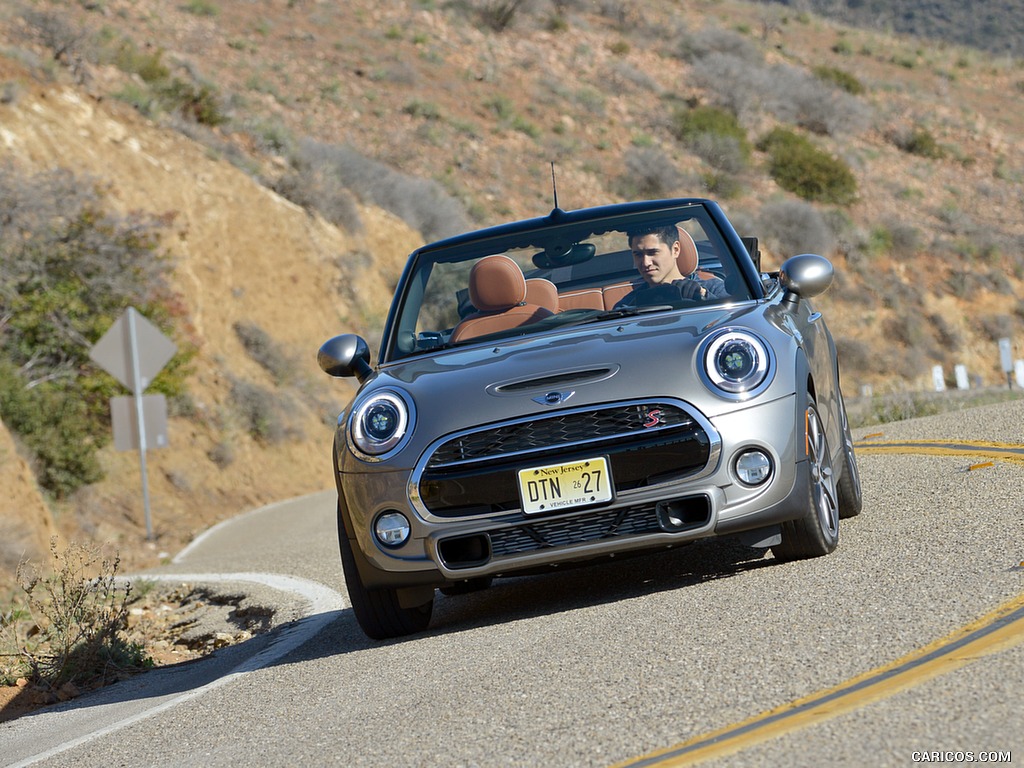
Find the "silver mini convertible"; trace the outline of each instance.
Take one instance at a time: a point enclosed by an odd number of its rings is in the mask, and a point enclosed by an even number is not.
[[[776,273],[762,273],[756,239],[740,237],[717,204],[700,198],[629,203],[569,211],[468,233],[422,247],[411,254],[396,290],[374,366],[365,340],[350,333],[329,339],[319,350],[318,363],[331,377],[355,376],[361,387],[339,418],[333,447],[341,560],[355,615],[366,635],[379,640],[426,629],[437,588],[449,595],[486,587],[496,578],[629,552],[660,549],[712,536],[735,536],[784,560],[826,555],[838,545],[839,519],[860,513],[861,488],[839,381],[835,346],[823,318],[810,301],[832,283],[832,265],[820,255],[790,257]]]

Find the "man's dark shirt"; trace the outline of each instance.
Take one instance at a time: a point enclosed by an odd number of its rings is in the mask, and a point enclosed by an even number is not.
[[[723,279],[716,277],[704,279],[693,274],[687,278],[663,284],[652,286],[642,283],[635,288],[615,305],[616,309],[627,307],[671,303],[683,299],[707,301],[729,297]]]

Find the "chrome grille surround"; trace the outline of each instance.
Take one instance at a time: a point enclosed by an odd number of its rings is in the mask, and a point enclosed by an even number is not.
[[[592,442],[623,438],[642,433],[648,435],[671,428],[696,425],[696,420],[679,406],[662,401],[614,404],[610,406],[562,411],[547,417],[529,419],[462,433],[431,449],[425,468],[432,469],[465,466],[478,461],[510,457],[563,446],[579,446]],[[661,411],[665,420],[656,426],[648,428],[643,426],[653,411]]]
[[[708,437],[709,453],[705,467],[686,477],[688,482],[706,477],[716,469],[721,454],[721,437],[708,419],[686,403],[672,398],[660,398],[595,404],[534,415],[465,430],[439,438],[425,450],[410,477],[407,491],[412,506],[423,519],[432,522],[452,522],[453,518],[433,515],[420,498],[419,485],[424,473],[431,470],[452,468],[469,469],[493,460],[529,460],[530,456],[557,448],[584,449],[592,443],[599,452],[600,444],[615,440],[627,440],[631,437],[648,437],[659,432],[669,432],[683,428],[699,429]],[[646,415],[657,409],[668,412],[664,422],[645,429]],[[628,496],[633,492],[627,491],[623,495]],[[461,520],[473,519],[468,515]]]

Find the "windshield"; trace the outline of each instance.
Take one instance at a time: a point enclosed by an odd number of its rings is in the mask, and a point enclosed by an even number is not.
[[[460,240],[450,247],[426,248],[416,254],[394,312],[386,358],[392,360],[451,346],[492,341],[497,338],[546,332],[552,329],[624,315],[749,300],[752,294],[727,243],[702,205],[689,205],[666,210],[600,218],[562,225],[548,223],[526,231],[492,234],[477,240]]]

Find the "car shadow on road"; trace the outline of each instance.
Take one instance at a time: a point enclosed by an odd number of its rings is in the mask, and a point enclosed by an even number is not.
[[[490,588],[478,592],[451,597],[436,593],[433,617],[427,630],[412,636],[382,641],[369,640],[362,632],[350,608],[345,610],[323,630],[316,642],[309,643],[278,662],[291,664],[413,641],[418,638],[448,635],[533,618],[557,614],[673,590],[684,589],[709,581],[730,578],[779,563],[762,550],[726,540],[709,539],[668,551],[621,556],[599,562],[559,568],[548,573],[495,580]]]
[[[436,602],[430,630],[449,632],[575,610],[694,586],[705,582],[729,578],[776,563],[765,551],[722,540],[706,540],[668,551],[629,555],[568,568],[562,567],[548,574],[497,580],[489,590],[453,598],[439,597]]]

